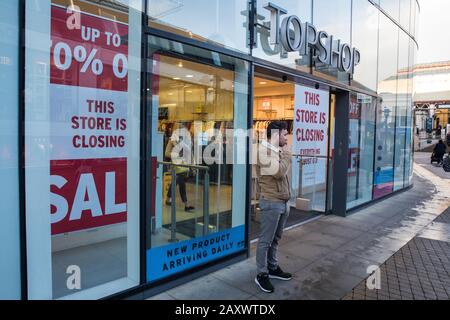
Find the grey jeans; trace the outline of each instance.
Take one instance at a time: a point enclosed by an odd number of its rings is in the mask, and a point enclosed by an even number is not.
[[[283,202],[277,202],[261,199],[259,204],[261,211],[261,229],[256,253],[257,273],[267,273],[269,268],[272,270],[276,269],[278,265],[277,255],[278,243],[282,236],[286,221],[289,215],[289,210],[290,208],[288,204]]]

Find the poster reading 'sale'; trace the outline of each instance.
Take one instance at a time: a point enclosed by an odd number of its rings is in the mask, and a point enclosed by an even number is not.
[[[293,144],[293,154],[299,156],[300,166],[293,166],[293,171],[300,170],[301,180],[297,177],[300,181],[301,190],[312,186],[323,185],[326,183],[326,176],[328,137],[329,111],[329,92],[306,87],[304,86],[296,85],[295,90],[295,106],[294,121]]]
[[[119,22],[53,5],[51,11],[51,71],[50,84],[51,158],[50,168],[51,178],[51,230],[54,235],[127,222],[127,149],[128,61],[128,25]]]

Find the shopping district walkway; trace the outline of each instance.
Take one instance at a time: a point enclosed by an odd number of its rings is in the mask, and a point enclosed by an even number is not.
[[[430,153],[416,153],[414,187],[397,195],[360,210],[345,218],[334,216],[322,216],[316,220],[286,231],[281,242],[279,253],[280,266],[294,275],[291,281],[272,280],[276,291],[271,294],[264,293],[254,284],[255,270],[255,244],[252,244],[252,258],[152,297],[151,299],[190,300],[230,299],[235,300],[307,300],[312,299],[331,300],[421,299],[450,299],[450,174],[429,164]]]

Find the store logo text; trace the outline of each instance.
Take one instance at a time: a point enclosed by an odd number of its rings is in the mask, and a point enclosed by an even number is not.
[[[361,57],[359,50],[346,43],[342,43],[339,39],[335,40],[333,36],[324,31],[318,31],[315,26],[308,22],[302,23],[299,17],[292,15],[285,17],[281,22],[281,15],[287,15],[288,11],[270,2],[263,7],[270,12],[270,23],[264,23],[270,30],[270,45],[281,46],[281,57],[287,57],[286,52],[298,52],[300,56],[308,56],[309,49],[313,49],[315,61],[332,67],[346,73],[353,74],[356,66],[360,63]],[[264,50],[267,51],[267,44],[262,44]],[[265,37],[261,36],[263,43]]]

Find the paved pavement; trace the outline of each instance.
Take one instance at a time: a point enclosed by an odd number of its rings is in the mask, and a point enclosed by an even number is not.
[[[414,150],[417,151],[427,152],[431,152],[434,146],[439,140],[440,139],[434,139],[422,138],[418,138],[415,134],[414,139]]]
[[[415,164],[420,166],[430,171],[439,177],[445,179],[450,179],[450,172],[445,172],[442,167],[436,163],[430,164],[431,153],[427,152],[416,152],[415,155]]]
[[[262,300],[267,299],[295,300],[300,299],[366,299],[371,298],[386,299],[414,298],[419,299],[449,298],[450,282],[446,282],[449,274],[450,244],[442,240],[441,236],[450,234],[441,223],[450,219],[449,213],[441,214],[450,207],[450,195],[449,180],[437,176],[422,166],[418,164],[415,168],[414,187],[395,196],[358,211],[346,218],[334,216],[326,216],[285,232],[280,247],[279,256],[280,264],[285,270],[293,273],[294,278],[288,282],[274,280],[275,292],[271,294],[264,293],[257,288],[254,282],[255,270],[255,245],[252,246],[252,258],[170,290],[151,299],[203,300],[214,299]],[[381,273],[381,288],[393,288],[389,290],[366,290],[365,283],[371,269],[380,267]],[[421,295],[412,288],[422,288]]]
[[[450,300],[450,208],[448,208],[424,228],[410,241],[379,267],[379,274],[375,273],[359,283],[350,293],[344,296],[343,300],[444,300]],[[450,174],[445,173],[441,167],[432,167],[426,164],[417,165],[421,167],[427,167],[443,178],[433,178],[439,189],[434,199],[445,199],[450,188]],[[427,156],[419,154],[415,162],[422,163],[422,157]],[[426,209],[432,211],[433,201],[429,201]]]

